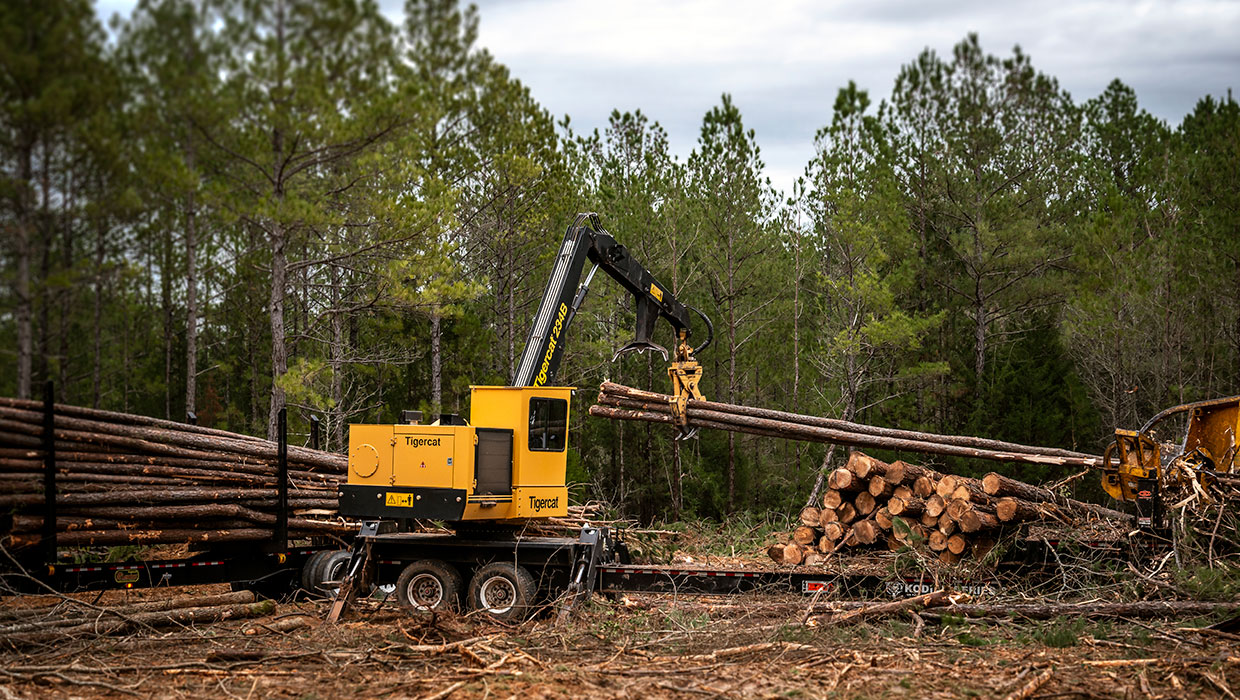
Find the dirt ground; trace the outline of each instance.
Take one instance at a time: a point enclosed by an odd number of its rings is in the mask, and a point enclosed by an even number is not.
[[[1029,686],[1031,698],[1237,698],[1232,689],[1240,688],[1240,636],[1191,629],[1212,621],[972,621],[926,614],[844,627],[806,614],[808,598],[756,594],[728,597],[628,596],[613,600],[597,597],[563,623],[552,615],[512,626],[477,616],[410,614],[388,602],[362,601],[340,625],[323,622],[325,602],[282,603],[273,616],[119,637],[66,638],[43,646],[0,650],[0,698],[135,697],[294,698],[304,700],[338,698],[691,698],[714,697],[771,698],[1004,698]],[[282,633],[263,627],[300,613],[314,617],[308,626]],[[129,598],[205,591],[134,592]]]

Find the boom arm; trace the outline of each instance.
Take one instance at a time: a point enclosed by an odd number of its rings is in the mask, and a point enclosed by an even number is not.
[[[630,352],[658,351],[667,359],[667,350],[652,341],[656,320],[663,316],[677,332],[676,362],[692,362],[694,353],[709,344],[710,338],[696,349],[687,344],[690,336],[690,308],[683,304],[602,227],[597,214],[579,214],[567,230],[512,381],[512,386],[544,386],[550,384],[557,373],[563,350],[563,334],[583,302],[594,274],[600,268],[633,295],[636,307],[637,323],[635,339],[616,352],[612,361]],[[586,259],[595,263],[584,283],[580,282]],[[710,323],[703,314],[694,309],[703,319],[709,329]]]

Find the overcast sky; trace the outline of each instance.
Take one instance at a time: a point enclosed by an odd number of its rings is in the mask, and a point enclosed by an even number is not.
[[[899,69],[927,46],[946,56],[969,31],[978,32],[984,51],[1006,57],[1018,43],[1038,69],[1056,77],[1078,103],[1097,95],[1116,76],[1134,88],[1144,109],[1176,126],[1204,94],[1225,95],[1228,88],[1240,89],[1240,0],[1141,1],[1105,0],[1052,1],[998,0],[859,0],[852,2],[797,0],[611,0],[480,0],[480,43],[529,87],[535,98],[558,118],[568,114],[579,134],[604,126],[611,110],[640,110],[667,128],[673,151],[683,159],[694,147],[704,113],[731,92],[748,127],[755,129],[771,181],[785,192],[812,156],[814,131],[829,122],[835,93],[851,79],[878,101],[888,96]],[[100,15],[129,11],[133,0],[100,0]],[[397,21],[401,0],[380,0]]]

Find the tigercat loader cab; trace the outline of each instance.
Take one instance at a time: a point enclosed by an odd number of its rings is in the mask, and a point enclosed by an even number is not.
[[[681,302],[602,227],[597,214],[579,214],[566,231],[509,387],[473,386],[469,423],[442,416],[437,425],[421,425],[416,418],[394,425],[350,425],[348,482],[340,491],[339,513],[365,521],[427,519],[457,522],[490,521],[509,524],[527,519],[560,516],[567,514],[566,455],[571,388],[553,386],[564,351],[566,334],[598,269],[617,281],[633,298],[636,321],[635,338],[616,353],[614,360],[629,352],[659,352],[668,360],[668,351],[653,340],[656,323],[661,317],[673,327],[675,344],[668,372],[676,399],[672,407],[683,437],[690,436],[684,409],[688,399],[704,399],[698,387],[702,369],[695,356],[711,343],[712,328],[707,316]],[[708,336],[696,347],[690,345],[692,311],[701,318]],[[594,266],[582,277],[587,263]]]
[[[471,388],[471,422],[464,425],[375,425],[355,424],[350,426],[348,483],[341,488],[340,510],[359,517],[388,519],[415,518],[451,521],[507,521],[559,516],[567,514],[566,466],[569,402],[574,389],[566,387],[509,387],[475,386]]]

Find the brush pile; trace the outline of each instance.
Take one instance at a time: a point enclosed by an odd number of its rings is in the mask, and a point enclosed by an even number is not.
[[[907,546],[924,546],[946,563],[958,563],[964,556],[982,560],[1008,528],[1031,522],[1077,527],[1100,520],[1117,526],[1131,521],[1131,517],[1119,511],[1059,496],[1051,491],[991,472],[981,480],[941,473],[925,467],[900,461],[885,463],[860,452],[851,452],[847,464],[831,473],[821,506],[804,507],[788,543],[771,545],[767,553],[777,564],[812,565],[822,562],[826,554],[845,548],[877,547],[894,550]]]
[[[246,435],[122,413],[58,404],[54,408],[54,448],[57,545],[62,546],[114,546],[118,545],[244,542],[271,539],[277,528],[278,486],[278,444]],[[44,404],[31,401],[0,397],[0,534],[6,547],[32,546],[40,543],[45,505]],[[349,535],[357,530],[337,517],[337,487],[346,480],[347,457],[291,445],[287,449],[288,481],[288,536]]]

